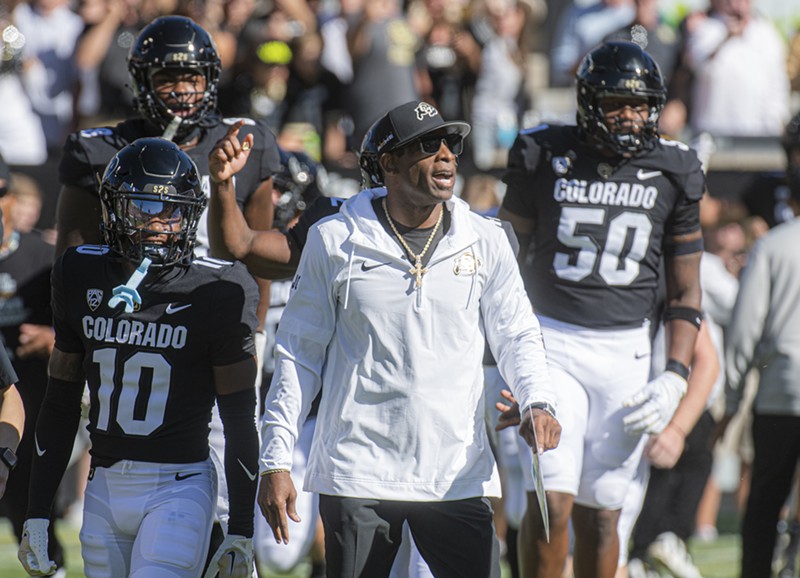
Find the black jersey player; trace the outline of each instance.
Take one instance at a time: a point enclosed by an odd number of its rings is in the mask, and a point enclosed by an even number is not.
[[[505,180],[508,188],[499,217],[511,221],[520,239],[520,263],[532,303],[541,320],[552,375],[559,395],[563,432],[560,447],[540,457],[547,496],[551,541],[547,543],[530,479],[528,509],[520,531],[526,547],[520,549],[524,577],[554,576],[560,574],[568,551],[568,522],[571,516],[575,535],[575,574],[610,578],[615,574],[618,556],[617,522],[628,484],[636,471],[647,433],[656,433],[665,427],[686,389],[686,378],[700,319],[699,263],[702,247],[698,203],[706,187],[698,156],[684,144],[659,138],[657,120],[665,101],[665,91],[658,65],[638,45],[622,42],[607,42],[587,54],[577,73],[577,124],[573,126],[540,126],[520,133],[510,153]],[[654,311],[662,258],[669,300],[665,316],[670,334],[667,371],[648,383],[650,344],[647,326]]]
[[[72,133],[66,141],[59,169],[59,176],[62,186],[58,204],[58,255],[68,246],[100,242],[100,205],[97,198],[97,180],[113,155],[127,144],[140,137],[162,136],[172,140],[188,153],[198,167],[204,192],[208,193],[207,155],[217,141],[225,135],[230,125],[239,120],[243,134],[254,134],[251,163],[237,175],[237,203],[244,210],[250,225],[258,230],[271,227],[272,212],[271,203],[272,175],[279,170],[279,158],[274,136],[264,124],[247,119],[227,119],[220,116],[216,109],[220,64],[216,49],[209,34],[190,19],[179,16],[164,16],[143,29],[133,47],[129,60],[129,68],[136,106],[141,116],[126,120],[114,126],[91,128]],[[202,251],[207,244],[205,219],[201,219],[198,228],[198,248]]]
[[[279,156],[274,136],[265,124],[248,119],[226,119],[217,112],[217,96],[220,73],[220,60],[214,43],[208,32],[190,19],[182,16],[165,16],[155,20],[141,31],[131,50],[128,65],[135,104],[140,116],[126,120],[114,126],[90,128],[73,133],[67,138],[59,168],[59,178],[62,185],[57,208],[57,256],[67,247],[83,243],[100,243],[101,208],[97,195],[97,181],[112,156],[125,145],[141,137],[161,136],[172,140],[192,158],[198,168],[202,189],[206,195],[209,191],[208,155],[217,141],[224,136],[232,125],[241,126],[242,134],[253,134],[252,160],[236,177],[236,203],[243,212],[248,225],[254,229],[270,229],[272,225],[272,175],[279,170]],[[258,305],[259,330],[256,334],[256,352],[261,355],[264,343],[263,323],[269,303],[268,284],[259,280],[260,298]],[[205,214],[198,223],[196,252],[201,256],[208,252],[207,221]],[[215,458],[223,454],[221,426],[214,411],[211,442]],[[217,517],[223,528],[227,520],[227,488],[221,483]],[[220,460],[215,460],[220,474]]]
[[[36,431],[29,506],[19,557],[26,570],[32,575],[49,573],[46,531],[51,504],[68,460],[79,421],[84,379],[90,391],[89,427],[92,463],[85,498],[83,525],[80,533],[85,576],[164,575],[198,577],[205,562],[217,493],[215,470],[209,458],[209,423],[212,407],[217,401],[226,436],[225,475],[231,498],[228,534],[218,552],[233,569],[232,576],[250,577],[258,444],[255,420],[255,366],[253,338],[258,287],[242,264],[193,256],[197,226],[207,202],[193,161],[173,143],[159,138],[144,138],[127,145],[111,160],[100,185],[105,245],[83,245],[68,249],[55,263],[52,278],[52,299],[56,343],[49,365],[49,382]]]

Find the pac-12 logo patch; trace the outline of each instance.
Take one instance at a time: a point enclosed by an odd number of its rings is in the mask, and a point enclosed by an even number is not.
[[[96,311],[102,302],[103,300],[103,291],[99,289],[88,289],[86,295],[87,303],[91,311]]]
[[[572,168],[572,160],[567,157],[557,156],[559,157],[553,157],[552,162],[552,169],[556,175],[563,176],[570,172]]]

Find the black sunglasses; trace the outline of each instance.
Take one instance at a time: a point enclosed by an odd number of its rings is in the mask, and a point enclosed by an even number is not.
[[[439,150],[443,140],[451,153],[457,156],[463,152],[463,136],[454,132],[452,134],[421,137],[418,141],[420,149],[423,153],[431,155],[436,154]]]

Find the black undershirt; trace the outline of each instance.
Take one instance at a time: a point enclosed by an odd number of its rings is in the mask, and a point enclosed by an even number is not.
[[[383,197],[379,197],[372,200],[372,205],[379,221],[387,232],[397,243],[411,263],[414,259],[424,248],[434,227],[420,228],[409,228],[393,220],[395,226],[413,252],[415,256],[407,255],[407,251],[398,239],[386,217],[383,206]],[[449,229],[451,221],[450,213],[443,204],[442,208],[444,212],[441,225],[436,232],[430,246],[421,259],[423,267],[427,265],[438,244]]]

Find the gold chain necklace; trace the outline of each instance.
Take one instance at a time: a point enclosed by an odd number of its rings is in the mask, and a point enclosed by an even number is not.
[[[403,247],[409,255],[414,258],[415,264],[408,272],[415,277],[415,289],[421,287],[422,283],[422,276],[427,272],[427,268],[422,268],[422,259],[428,250],[443,220],[444,207],[441,207],[440,213],[437,221],[425,245],[420,253],[415,255],[405,240],[396,227],[387,209],[386,197],[383,197],[382,204],[384,212],[391,228]]]

